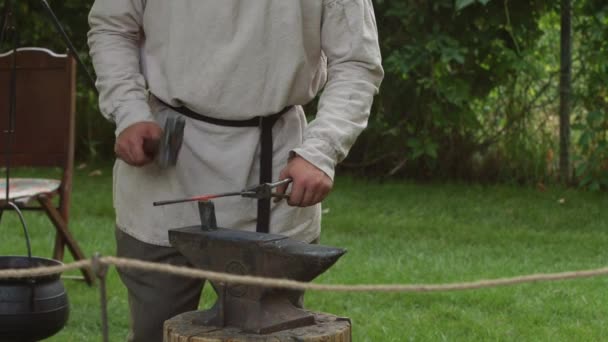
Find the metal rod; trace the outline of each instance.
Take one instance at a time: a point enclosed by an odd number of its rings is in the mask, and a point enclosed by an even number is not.
[[[28,258],[31,263],[32,254],[31,249],[31,245],[29,233],[22,213],[19,207],[14,203],[10,201],[7,201],[7,204],[13,208],[16,211],[22,225],[26,241],[27,252],[28,254]]]
[[[45,208],[31,207],[25,207],[21,206],[19,207],[22,212],[27,211],[43,211],[44,209]],[[10,209],[9,206],[10,205],[3,204],[5,205],[0,205],[0,210],[6,209]],[[13,203],[14,201],[16,199],[13,199]]]
[[[95,80],[78,54],[76,49],[71,41],[69,37],[63,28],[59,20],[52,9],[49,4],[46,0],[40,0],[43,6],[47,12],[56,29],[60,35],[71,54],[73,55],[79,65],[87,76],[87,79],[94,90],[96,91]]]
[[[16,115],[16,79],[17,57],[17,48],[19,43],[18,39],[17,26],[14,16],[14,0],[6,0],[3,12],[3,17],[2,30],[0,33],[0,43],[3,43],[5,37],[6,31],[10,29],[13,33],[12,48],[13,53],[9,80],[8,105],[9,103],[8,114],[8,122],[5,134],[7,134],[6,138],[5,161],[6,168],[5,175],[5,200],[10,202],[10,169],[12,153],[11,148],[15,129]]]
[[[292,178],[287,178],[273,183],[269,183],[270,188],[274,188],[279,186],[282,185],[288,184],[292,182]]]
[[[197,201],[207,201],[213,199],[224,197],[235,196],[254,196],[258,193],[256,191],[262,187],[262,186],[266,186],[271,189],[283,185],[288,184],[292,182],[292,178],[288,178],[272,183],[268,183],[260,185],[255,186],[242,191],[203,195],[180,199],[159,201],[153,202],[153,206],[158,206]],[[288,199],[290,195],[284,194],[279,194],[273,193],[269,196],[277,198]]]
[[[9,0],[5,1],[2,13],[2,20],[0,24],[0,43],[4,43],[4,37],[8,22],[8,15],[10,12],[10,5],[12,5],[12,0]]]
[[[154,206],[158,206],[174,204],[188,202],[201,201],[205,201],[209,200],[223,197],[236,196],[240,196],[243,192],[227,192],[229,193],[214,194],[197,196],[188,198],[161,201],[157,201],[153,203]]]
[[[17,76],[16,72],[17,66],[18,33],[15,25],[13,28],[13,55],[10,75],[9,102],[9,116],[7,132],[7,142],[6,173],[6,179],[5,200],[10,201],[10,175],[12,151],[12,145],[15,133],[17,97],[16,90]]]

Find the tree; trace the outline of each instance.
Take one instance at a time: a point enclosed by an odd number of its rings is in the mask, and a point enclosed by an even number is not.
[[[560,158],[559,162],[560,168],[560,177],[562,182],[567,183],[570,181],[570,117],[571,105],[572,73],[572,11],[571,0],[561,0],[561,60],[560,83],[560,107],[559,111],[560,123]]]
[[[399,174],[419,178],[447,178],[476,179],[474,160],[479,155],[488,155],[489,147],[503,148],[502,139],[513,132],[523,132],[520,123],[527,118],[529,104],[536,99],[538,79],[545,83],[544,69],[535,64],[538,57],[533,55],[539,38],[545,33],[539,28],[539,20],[550,8],[551,2],[542,0],[447,0],[427,1],[405,0],[376,0],[376,7],[386,75],[369,127],[353,150],[348,161],[352,166],[368,166],[367,171],[378,171],[385,175]],[[491,168],[501,173],[498,177],[493,174],[490,179],[506,178],[498,162]],[[532,100],[524,104],[517,102],[518,95],[522,93]],[[496,154],[500,162],[514,168],[506,156]],[[539,156],[538,143],[525,142]],[[494,90],[506,85],[505,95]],[[522,160],[536,159],[522,153]],[[519,146],[509,147],[513,151],[524,150]]]

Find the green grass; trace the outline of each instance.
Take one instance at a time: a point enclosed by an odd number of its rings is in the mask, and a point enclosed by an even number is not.
[[[606,266],[608,239],[608,197],[604,194],[554,188],[545,192],[509,186],[485,186],[457,184],[434,184],[420,185],[403,182],[368,182],[345,177],[338,180],[335,190],[326,202],[321,243],[348,248],[348,253],[327,273],[316,282],[333,284],[388,283],[444,283],[593,268]],[[307,293],[306,304],[311,309],[351,317],[355,341],[475,341],[479,340],[520,341],[597,341],[608,337],[608,306],[607,277],[447,293],[401,294],[368,293],[364,294],[313,292]],[[97,251],[108,256],[114,253],[110,168],[105,167],[102,176],[89,177],[90,168],[78,171],[75,178],[71,228],[87,254]],[[50,341],[100,341],[100,313],[97,290],[80,282],[65,280],[72,306],[71,316],[67,327]],[[128,315],[125,291],[113,269],[108,278],[111,341],[123,341],[128,328]],[[0,226],[3,238],[0,242],[0,254],[25,254],[25,247],[15,215],[8,213]],[[49,256],[54,234],[39,214],[27,213],[26,220],[30,226],[35,254]],[[209,303],[212,296],[207,290],[205,298]]]

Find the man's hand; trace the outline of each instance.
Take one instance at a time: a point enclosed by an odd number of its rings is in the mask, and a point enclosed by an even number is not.
[[[288,202],[289,205],[303,207],[311,206],[320,202],[329,194],[333,186],[333,182],[326,174],[315,166],[297,155],[290,159],[287,165],[280,173],[279,180],[287,178],[292,178],[292,187]],[[282,194],[286,192],[287,184],[277,188],[277,192]]]
[[[151,162],[154,158],[154,153],[147,152],[144,148],[144,142],[147,141],[152,145],[157,145],[162,135],[162,129],[158,124],[151,122],[140,122],[132,125],[123,130],[116,139],[115,152],[118,158],[131,165],[136,166],[143,166]]]

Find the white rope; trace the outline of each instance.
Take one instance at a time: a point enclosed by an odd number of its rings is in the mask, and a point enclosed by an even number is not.
[[[302,290],[342,292],[427,292],[456,291],[506,286],[527,283],[557,281],[594,277],[608,275],[608,267],[595,269],[554,273],[540,273],[514,277],[443,284],[361,284],[357,285],[335,284],[319,284],[295,281],[293,280],[230,274],[159,263],[148,262],[139,260],[107,256],[99,258],[98,263],[125,269],[135,269],[154,272],[159,272],[193,278],[198,278],[227,283],[236,284]],[[21,269],[10,269],[0,270],[0,279],[19,278],[28,278],[61,273],[67,271],[89,267],[93,266],[93,260],[82,260],[68,264],[55,266]]]

